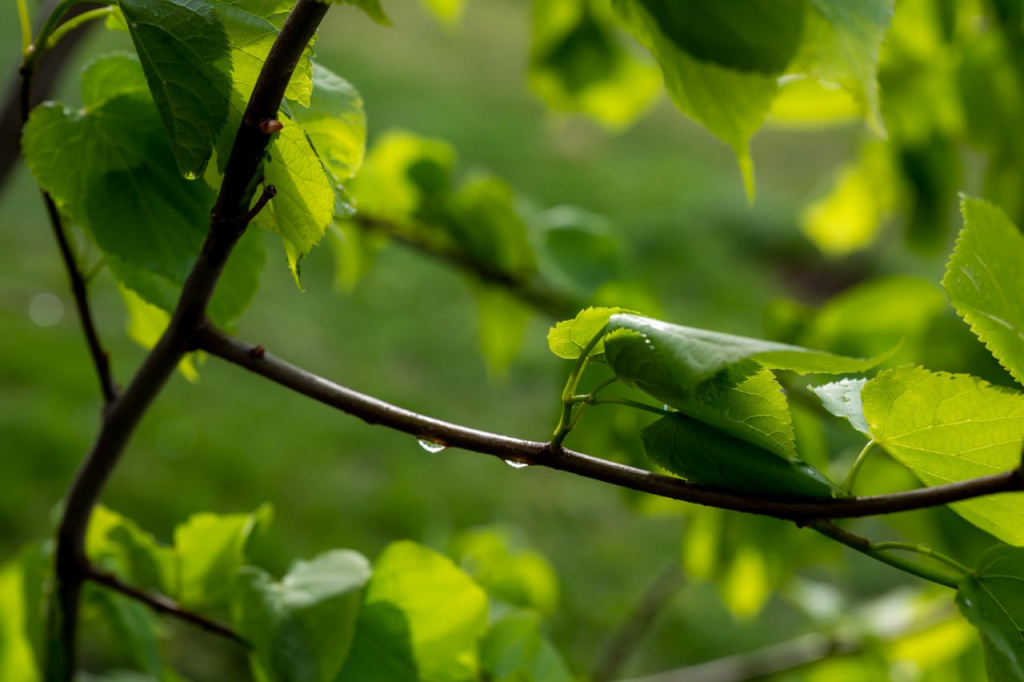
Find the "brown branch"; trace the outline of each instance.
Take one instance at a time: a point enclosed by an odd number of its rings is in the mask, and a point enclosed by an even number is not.
[[[92,313],[87,291],[86,282],[72,250],[58,208],[50,195],[42,190],[43,202],[69,279],[69,283],[81,325],[98,379],[105,406],[109,406],[117,396],[118,391],[111,372],[109,356],[101,344]],[[14,128],[20,133],[21,125],[27,122],[32,102],[32,92],[37,69],[23,67],[20,71],[20,95],[11,101],[18,101],[21,123]],[[0,142],[0,184],[6,171],[3,164],[18,157],[17,139],[11,148]],[[59,60],[66,59],[71,54],[66,50],[60,51],[60,43],[53,50]],[[72,18],[88,7],[83,5],[72,8],[65,20]],[[52,87],[57,72],[43,71],[48,74],[47,90]],[[4,113],[5,120],[10,111]],[[76,30],[73,36],[80,35]]]
[[[483,282],[501,288],[528,305],[556,319],[565,319],[575,315],[588,304],[560,292],[548,283],[527,275],[503,270],[490,266],[462,250],[418,234],[413,230],[397,224],[387,219],[363,213],[357,213],[349,221],[365,231],[378,233],[421,253],[461,270]]]
[[[591,682],[608,682],[617,678],[622,669],[652,627],[657,616],[666,605],[670,603],[672,596],[685,584],[685,577],[678,563],[673,562],[655,581],[641,597],[641,599],[627,619],[606,645],[603,653],[591,674]]]
[[[761,496],[703,486],[565,449],[552,449],[550,443],[523,440],[473,429],[428,417],[390,404],[339,385],[275,357],[264,349],[234,338],[208,324],[198,330],[195,339],[197,347],[313,399],[366,421],[449,446],[497,457],[504,460],[565,471],[620,487],[685,502],[789,520],[805,526],[818,519],[866,517],[933,507],[982,496],[1024,491],[1024,477],[1016,470],[955,483],[883,495],[830,499]]]
[[[144,604],[157,613],[175,618],[206,631],[213,633],[242,645],[243,647],[250,648],[250,644],[242,637],[227,625],[187,609],[165,596],[151,593],[123,582],[115,575],[90,566],[84,578],[113,590]]]
[[[232,149],[219,195],[211,215],[211,228],[185,284],[167,328],[124,392],[108,407],[99,434],[85,462],[81,466],[68,493],[58,535],[56,564],[57,604],[51,611],[50,638],[54,648],[48,657],[47,680],[70,681],[74,675],[79,597],[89,565],[83,544],[90,515],[137,424],[189,348],[192,335],[203,319],[209,300],[232,249],[247,227],[244,219],[257,187],[258,173],[270,136],[260,130],[259,122],[276,116],[292,71],[330,6],[315,0],[298,0],[278,35],[257,80]]]

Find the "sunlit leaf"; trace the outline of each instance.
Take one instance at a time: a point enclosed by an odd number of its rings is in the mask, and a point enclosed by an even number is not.
[[[465,5],[465,0],[422,0],[421,4],[425,5],[442,23],[448,25],[457,24],[461,20]]]
[[[366,117],[361,96],[349,82],[317,63],[312,66],[313,92],[308,108],[301,105],[290,107],[291,113],[307,135],[335,184],[350,179],[362,166],[366,145]]]
[[[362,682],[369,679],[379,679],[391,682],[475,682],[478,678],[477,644],[487,627],[487,598],[482,589],[448,559],[424,547],[411,542],[398,542],[389,546],[377,561],[361,607],[356,634],[350,655],[337,682]]]
[[[957,603],[961,611],[980,632],[984,651],[989,679],[994,682],[1024,681],[1024,592],[1020,589],[1024,583],[1024,550],[997,545],[979,557],[973,573],[964,577],[957,590]]]
[[[867,380],[863,379],[843,379],[839,381],[817,386],[811,386],[810,390],[816,394],[821,401],[823,406],[832,414],[845,419],[858,431],[870,437],[870,431],[864,415],[861,392]]]
[[[547,339],[550,350],[558,357],[566,359],[575,359],[579,357],[597,334],[607,326],[612,315],[620,313],[632,312],[619,308],[612,308],[592,307],[581,311],[574,319],[559,322],[549,330]],[[605,351],[603,341],[599,341],[594,347],[592,354],[599,355]]]
[[[973,376],[929,372],[921,368],[906,366],[883,372],[865,385],[861,393],[865,417],[873,437],[891,456],[909,468],[926,485],[945,484],[1012,470],[1020,464],[1024,432],[1024,395],[992,385]],[[1011,544],[1024,545],[1024,494],[1011,494],[985,497],[952,504],[954,510],[973,524]]]
[[[277,682],[331,682],[335,680],[349,652],[360,607],[360,593],[371,574],[370,565],[362,555],[349,550],[333,550],[308,561],[296,561],[283,579],[277,583],[264,571],[251,566],[241,569],[236,582],[234,600],[234,619],[239,632],[254,646],[250,659],[258,678]]]
[[[1024,289],[1024,237],[1003,212],[989,203],[975,199],[965,199],[962,205],[965,227],[961,232],[954,252],[949,262],[943,284],[956,310],[1004,367],[1020,382],[1024,383],[1024,299],[1017,293]]]

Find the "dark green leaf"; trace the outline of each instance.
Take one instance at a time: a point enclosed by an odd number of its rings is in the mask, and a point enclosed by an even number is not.
[[[701,0],[636,0],[648,13],[662,33],[675,45],[701,61],[709,62],[740,71],[751,71],[772,75],[781,74],[794,56],[800,43],[806,7],[804,0],[716,0],[712,2]]]
[[[768,495],[824,498],[833,497],[838,491],[837,487],[820,472],[801,462],[783,459],[770,452],[681,414],[674,414],[660,419],[644,429],[641,434],[645,450],[652,460],[660,466],[694,483],[738,491]]]
[[[992,353],[1018,382],[1024,383],[1024,298],[1019,294],[1024,288],[1024,237],[1001,209],[981,200],[964,198],[962,205],[965,226],[958,237],[956,248],[949,262],[943,284],[955,308]]]
[[[427,548],[411,542],[398,542],[389,546],[377,561],[361,607],[356,634],[351,653],[337,682],[364,682],[368,680],[387,680],[391,682],[474,682],[478,679],[477,644],[487,627],[487,598],[483,590],[449,560]]]
[[[1024,588],[1024,550],[997,545],[979,557],[974,573],[964,577],[957,590],[957,603],[961,611],[980,632],[984,651],[988,675],[990,682],[1024,682]]]
[[[229,54],[228,36],[212,4],[199,0],[117,0],[125,18],[181,173],[193,179],[202,174],[227,117],[231,83],[223,65]]]
[[[276,582],[266,573],[255,567],[245,567],[238,574],[234,598],[234,619],[239,632],[254,646],[251,661],[258,677],[273,682],[333,682],[344,663],[352,642],[362,589],[371,574],[369,563],[361,554],[347,550],[335,550],[321,555],[310,561],[296,561],[281,582]]]

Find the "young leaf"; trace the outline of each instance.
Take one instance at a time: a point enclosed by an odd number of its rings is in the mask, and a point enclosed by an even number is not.
[[[957,603],[961,611],[980,632],[989,680],[993,682],[1024,682],[1024,593],[1021,589],[1024,578],[1024,551],[997,544],[979,557],[974,573],[965,576],[958,587]]]
[[[1019,465],[1024,437],[1024,395],[992,385],[973,376],[931,372],[918,367],[904,366],[883,372],[866,384],[861,392],[864,414],[872,436],[892,457],[906,466],[926,485],[944,484],[1012,470]],[[977,498],[949,506],[970,522],[1006,542],[1016,545],[1024,544],[1024,494],[1013,494]]]
[[[1024,300],[1018,292],[1024,290],[1024,237],[1002,210],[983,200],[965,198],[962,202],[964,225],[942,282],[955,308],[990,351],[1018,382],[1024,383]]]
[[[547,337],[550,350],[557,356],[564,359],[577,359],[593,338],[607,326],[610,318],[613,314],[632,312],[621,308],[612,308],[592,307],[581,311],[574,319],[559,322],[550,329]],[[604,353],[604,340],[597,342],[592,354],[596,356]]]
[[[753,360],[766,368],[793,371],[800,374],[824,373],[833,374],[861,372],[878,363],[881,359],[862,359],[837,356],[830,353],[762,340],[669,324],[661,321],[635,315],[619,314],[609,320],[609,331],[629,330],[637,334],[617,336],[616,349],[623,350],[626,345],[646,344],[653,348],[663,358],[669,377],[646,377],[651,384],[661,384],[672,381],[679,392],[689,391],[729,366],[745,360]],[[643,366],[616,366],[612,353],[612,342],[610,338],[606,343],[609,355],[609,361],[624,380],[635,383],[644,378]]]
[[[542,633],[539,615],[527,611],[517,611],[509,614],[493,625],[481,645],[481,666],[487,677],[495,682],[572,682],[573,677],[560,654]]]
[[[177,556],[180,573],[178,588],[174,594],[184,604],[199,606],[219,605],[228,598],[231,584],[237,572],[246,561],[246,549],[252,538],[260,529],[268,524],[272,513],[269,506],[264,505],[251,514],[218,515],[207,513],[194,515],[186,522],[174,529],[174,549]]]
[[[254,223],[279,234],[284,244],[289,267],[296,282],[300,287],[300,262],[321,239],[334,218],[335,194],[332,184],[303,129],[295,121],[285,120],[284,127],[271,143],[268,151],[269,159],[264,165],[265,183],[277,187],[277,194],[257,216]]]
[[[660,419],[644,429],[641,434],[646,453],[658,465],[694,483],[738,491],[768,495],[824,498],[833,497],[839,489],[820,472],[799,461],[782,459],[774,454],[682,414],[674,414]]]
[[[587,0],[539,0],[533,3],[530,59],[528,75],[531,89],[554,110],[583,113],[614,129],[627,126],[652,105],[660,91],[660,78],[656,66],[638,60],[621,44],[612,15],[606,4]]]
[[[181,174],[194,178],[202,174],[227,117],[231,85],[228,74],[221,65],[229,56],[228,36],[211,3],[179,0],[118,0],[166,131]]]
[[[411,542],[398,542],[389,546],[377,561],[361,607],[355,639],[348,659],[336,682],[360,682],[377,679],[392,682],[473,682],[478,680],[477,644],[487,627],[487,598],[483,590],[449,560],[427,548]]]
[[[839,381],[819,386],[811,386],[810,390],[818,396],[826,410],[834,415],[848,420],[854,429],[870,437],[871,433],[864,416],[861,392],[867,382],[867,379],[843,379]]]
[[[369,564],[361,554],[348,550],[333,550],[308,561],[296,561],[282,581],[278,583],[260,569],[251,566],[241,569],[236,580],[233,613],[238,631],[254,646],[250,660],[258,678],[276,682],[333,682],[345,661],[352,641],[360,600],[360,592],[372,573]]]

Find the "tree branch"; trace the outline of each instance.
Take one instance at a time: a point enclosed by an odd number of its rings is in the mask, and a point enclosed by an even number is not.
[[[556,290],[553,286],[534,277],[497,269],[479,261],[463,250],[418,235],[413,231],[384,218],[357,212],[349,221],[365,231],[378,233],[417,251],[459,269],[487,284],[499,287],[533,308],[556,319],[571,318],[588,303],[579,301]]]
[[[227,625],[184,608],[174,601],[162,595],[150,593],[137,587],[125,583],[112,573],[99,570],[94,566],[90,566],[85,576],[86,579],[118,592],[132,599],[143,603],[157,613],[173,617],[187,623],[235,642],[249,649],[251,645]]]
[[[207,324],[196,331],[196,347],[249,370],[308,397],[357,417],[370,424],[380,425],[448,446],[497,457],[503,460],[561,470],[621,487],[681,501],[788,520],[807,525],[818,519],[866,517],[938,506],[982,496],[1024,491],[1024,478],[1017,470],[950,484],[882,495],[833,499],[760,496],[703,486],[565,449],[552,449],[549,443],[523,440],[473,429],[428,417],[390,404],[339,385],[275,357],[262,347],[243,342]]]
[[[254,87],[231,152],[218,198],[211,214],[211,229],[189,274],[167,329],[141,366],[126,390],[109,406],[99,434],[85,462],[81,466],[70,489],[58,533],[56,568],[58,604],[51,612],[51,631],[48,640],[56,648],[48,658],[47,680],[70,681],[74,675],[79,596],[89,565],[83,542],[91,512],[137,424],[189,348],[192,335],[203,319],[209,300],[232,249],[248,225],[241,218],[247,214],[257,186],[258,172],[271,136],[261,130],[259,122],[276,117],[287,84],[302,53],[330,6],[315,0],[298,0],[275,40]]]
[[[677,562],[673,562],[667,569],[663,571],[643,595],[633,611],[606,645],[603,653],[591,674],[591,682],[608,682],[617,678],[622,669],[649,631],[659,613],[670,601],[672,597],[685,583],[685,576]]]
[[[110,369],[109,355],[102,346],[94,321],[87,292],[86,282],[72,250],[59,211],[50,195],[42,190],[43,201],[69,280],[70,287],[91,358],[96,372],[105,406],[109,406],[117,396],[117,388]],[[36,69],[23,66],[20,72],[21,79],[19,96],[10,100],[10,109],[3,114],[5,121],[17,101],[22,125],[13,126],[17,135],[28,118],[32,102],[32,92]],[[0,184],[7,170],[2,164],[12,162],[18,155],[17,138],[8,148],[6,142],[0,141]],[[81,14],[87,7],[83,5],[74,7],[65,16],[65,22]],[[54,47],[58,60],[65,60],[71,54],[66,50],[61,51]],[[47,90],[52,87],[57,72],[43,71],[48,74]]]

